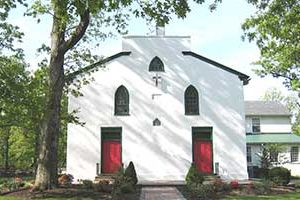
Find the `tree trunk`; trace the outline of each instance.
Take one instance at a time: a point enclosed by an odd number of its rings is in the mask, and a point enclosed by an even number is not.
[[[9,129],[7,129],[9,128],[5,129],[4,146],[4,167],[5,171],[7,171],[9,167]]]
[[[64,70],[63,66],[64,60],[64,49],[61,47],[64,43],[64,29],[63,31],[59,22],[59,19],[54,16],[53,19],[53,24],[51,36],[51,51],[49,69],[49,95],[47,101],[47,107],[45,115],[44,123],[42,129],[39,155],[38,164],[35,182],[35,190],[40,190],[51,189],[57,187],[57,152],[58,138],[60,126],[60,118],[61,100],[63,91],[64,83]]]

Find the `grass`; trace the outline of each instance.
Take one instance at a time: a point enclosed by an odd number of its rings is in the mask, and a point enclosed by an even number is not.
[[[277,195],[273,195],[267,196],[263,195],[247,196],[230,196],[223,199],[226,200],[299,200],[300,198],[300,190],[295,191],[297,192],[292,192],[287,194]]]

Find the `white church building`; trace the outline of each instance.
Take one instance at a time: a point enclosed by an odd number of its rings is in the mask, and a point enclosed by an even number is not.
[[[235,179],[242,180],[248,178],[247,170],[246,151],[245,118],[243,88],[249,81],[248,76],[191,51],[190,46],[191,38],[183,36],[165,36],[162,30],[158,30],[157,36],[124,36],[122,43],[122,52],[112,56],[98,63],[105,63],[105,67],[92,74],[94,81],[84,86],[81,91],[83,95],[79,97],[69,96],[69,110],[79,110],[78,116],[81,121],[86,122],[84,126],[68,124],[67,155],[67,173],[72,174],[76,180],[85,179],[94,180],[97,175],[113,174],[122,166],[126,168],[131,160],[134,164],[139,181],[183,181],[193,161],[196,165],[197,169],[206,174],[217,174],[224,179]]]

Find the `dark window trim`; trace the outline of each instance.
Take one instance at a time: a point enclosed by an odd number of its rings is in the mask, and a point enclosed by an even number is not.
[[[122,151],[123,150],[122,143],[122,127],[101,127],[101,151],[100,155],[101,159],[100,168],[100,174],[106,174],[108,173],[103,173],[103,155],[102,157],[103,149],[103,141],[108,140],[116,141],[120,141],[121,145],[121,163],[123,166],[123,162]],[[108,138],[104,138],[104,135],[110,133],[119,133],[119,138],[114,138],[110,139]]]
[[[291,158],[291,162],[298,162],[299,160],[299,147],[297,146],[291,146],[291,151],[290,156]],[[294,158],[293,156],[294,154],[292,153],[296,153],[297,157]],[[293,152],[293,148],[294,150],[296,147],[297,151],[295,152]]]
[[[193,116],[198,115],[199,115],[199,94],[197,90],[193,85],[189,85],[186,89],[184,93],[184,99],[185,115]],[[189,93],[191,89],[193,93],[194,91],[196,95],[196,104],[194,105],[188,105],[187,103],[188,91]],[[190,106],[194,106],[192,113],[191,111],[188,112],[189,109],[190,111]]]
[[[252,117],[251,119],[251,123],[252,127],[251,125],[252,131],[252,133],[260,133],[261,131],[261,121],[260,117]],[[255,121],[256,119],[259,124],[254,125],[253,121]],[[254,131],[255,128],[258,128],[258,131]]]
[[[213,135],[213,127],[192,127],[192,160],[193,164],[195,160],[194,157],[194,141],[199,139],[209,141],[211,142],[212,154],[212,171],[211,175],[213,175],[215,170],[214,167],[214,153],[213,148],[214,150]],[[211,136],[208,138],[210,139],[201,137],[201,134],[208,134]]]
[[[252,161],[252,149],[250,145],[247,145],[246,147],[246,151],[247,163],[251,163]]]
[[[161,59],[157,56],[155,56],[151,61],[149,65],[149,72],[162,72],[166,71],[164,69],[164,64]]]
[[[114,98],[114,115],[117,116],[129,116],[130,110],[129,106],[130,102],[129,92],[125,86],[123,85],[122,85],[118,87],[115,93]],[[125,96],[124,95],[126,105],[122,105],[123,106],[121,107],[126,107],[127,112],[123,112],[117,111],[119,109],[116,107],[122,106],[120,105],[117,105],[117,95],[121,95],[118,93],[123,92],[124,92]]]

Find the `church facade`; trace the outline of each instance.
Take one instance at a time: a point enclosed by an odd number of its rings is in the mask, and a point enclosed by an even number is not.
[[[243,87],[249,80],[248,76],[195,53],[190,50],[190,37],[156,35],[158,36],[124,36],[122,44],[123,51],[106,59],[105,67],[92,74],[94,81],[83,87],[81,91],[83,96],[77,97],[69,96],[69,111],[78,110],[79,120],[85,122],[84,126],[68,124],[67,157],[67,172],[74,176],[75,180],[86,179],[92,179],[101,174],[114,174],[120,166],[127,167],[130,161],[134,162],[139,181],[183,181],[192,162],[196,164],[197,169],[206,174],[217,174],[225,179],[247,179],[245,120]]]

